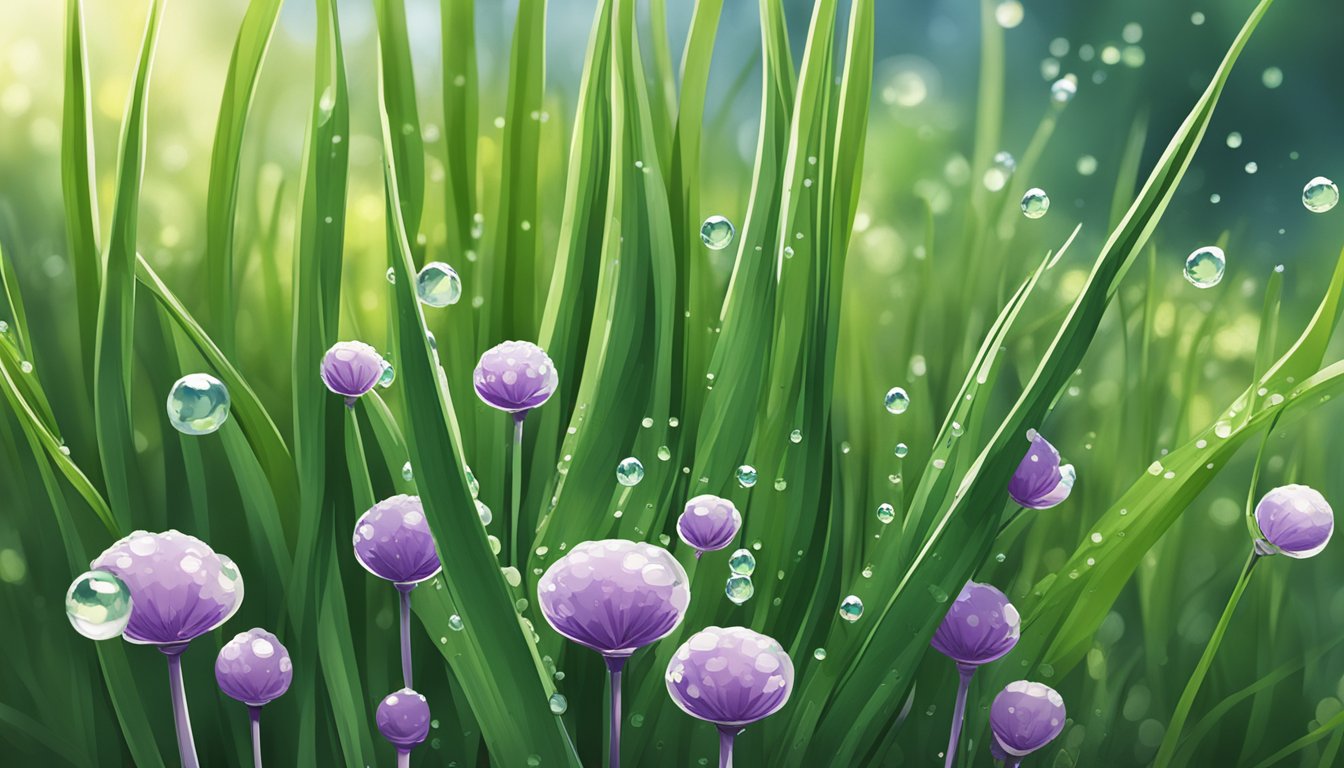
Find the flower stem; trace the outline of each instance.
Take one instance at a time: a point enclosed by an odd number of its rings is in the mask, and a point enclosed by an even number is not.
[[[719,741],[720,745],[719,768],[731,768],[732,764],[732,754],[736,732],[735,729],[722,726],[719,729]]]
[[[609,671],[610,693],[610,723],[608,768],[619,768],[620,756],[621,698],[621,676],[626,657],[605,656],[605,661]]]
[[[957,664],[960,678],[953,711],[949,743],[946,751],[945,768],[951,768],[955,763],[960,733],[962,727],[969,685],[976,669],[974,665]]]
[[[1023,757],[1017,756],[1008,756],[1004,762],[1004,768],[1019,768]]]
[[[397,584],[397,588],[400,594],[400,628],[401,662],[404,688],[412,689],[412,671],[410,621],[411,608],[410,594],[415,585],[409,584]]]
[[[511,505],[510,530],[511,538],[509,556],[508,560],[516,566],[521,567],[522,560],[518,548],[519,530],[521,526],[520,514],[521,500],[522,451],[523,439],[523,427],[526,411],[514,415],[514,436],[511,448]]]
[[[159,647],[167,658],[171,696],[180,757],[183,768],[199,768],[191,727],[181,668],[180,655],[186,650],[187,644],[183,643],[179,645]]]
[[[409,768],[410,764],[410,750],[406,749],[397,749],[397,768]]]
[[[1223,612],[1194,671],[1189,679],[1179,700],[1154,762],[1159,768],[1169,764],[1177,745],[1181,730],[1228,626],[1237,605],[1249,582],[1252,570],[1262,555],[1253,548]]]
[[[253,755],[254,768],[262,768],[261,744],[260,735],[260,719],[261,707],[257,706],[249,706],[249,713]]]

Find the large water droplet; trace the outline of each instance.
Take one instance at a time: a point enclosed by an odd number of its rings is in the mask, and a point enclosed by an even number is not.
[[[448,621],[449,627],[452,631],[461,631],[464,627],[464,623],[460,615],[455,613],[450,616]]]
[[[730,557],[729,564],[729,568],[733,574],[738,575],[749,576],[753,574],[756,567],[756,560],[750,550],[743,548],[734,551]]]
[[[172,387],[167,399],[167,412],[173,427],[182,433],[190,435],[204,435],[217,431],[228,418],[231,403],[227,389],[222,382],[209,374],[195,373],[180,378]]]
[[[1327,178],[1318,176],[1309,181],[1303,190],[1302,199],[1304,206],[1313,213],[1324,213],[1334,208],[1339,201],[1340,195],[1337,185]]]
[[[487,526],[491,524],[493,520],[493,514],[491,508],[478,499],[474,500],[478,515],[483,526]]]
[[[886,394],[884,398],[884,404],[887,410],[893,414],[902,414],[908,409],[910,402],[910,398],[904,389],[900,387],[892,387]]]
[[[727,580],[725,588],[725,593],[729,600],[738,605],[741,605],[749,600],[754,594],[754,586],[750,577],[742,575],[734,575]]]
[[[108,571],[88,571],[74,580],[68,590],[65,601],[67,616],[75,630],[85,637],[95,640],[105,640],[120,636],[130,620],[133,604],[129,589],[118,577]]]
[[[753,487],[756,483],[758,478],[758,472],[753,466],[744,464],[738,467],[736,474],[737,481],[742,487],[747,488]]]
[[[1217,285],[1223,278],[1226,264],[1225,255],[1221,248],[1214,246],[1206,246],[1191,253],[1186,260],[1184,270],[1184,275],[1188,282],[1197,287],[1203,289],[1210,288]]]
[[[443,307],[457,303],[462,296],[462,284],[458,273],[449,265],[438,261],[427,263],[420,271],[416,280],[416,288],[419,299],[422,303],[434,307]]]
[[[802,439],[802,434],[800,430],[795,429],[790,432],[789,438],[790,442],[796,444],[801,443]]]
[[[851,623],[858,621],[863,614],[864,607],[861,599],[854,595],[849,595],[842,600],[839,609],[839,614],[842,619]]]
[[[894,455],[899,458],[905,458],[908,454],[908,446],[903,442],[897,444],[894,449]]]
[[[627,487],[634,486],[641,482],[645,475],[645,471],[641,462],[637,459],[633,457],[628,457],[620,462],[616,470],[617,479],[620,484]]]
[[[391,386],[395,379],[396,374],[393,364],[384,358],[382,365],[382,370],[377,383],[381,388],[387,388]]]
[[[718,215],[712,215],[704,220],[700,232],[703,244],[712,250],[721,250],[728,247],[734,238],[735,232],[733,224],[725,217]]]
[[[895,511],[893,506],[888,503],[882,503],[877,508],[876,515],[878,520],[883,524],[890,524],[895,519]]]
[[[563,694],[556,692],[549,697],[549,708],[552,713],[558,715],[563,715],[567,710],[567,699]]]
[[[408,482],[412,481],[414,477],[412,464],[409,460],[404,463],[401,472],[401,474],[404,480]]]
[[[1039,188],[1031,188],[1023,196],[1020,203],[1020,207],[1024,215],[1030,219],[1038,219],[1044,216],[1049,211],[1050,200],[1046,192]]]

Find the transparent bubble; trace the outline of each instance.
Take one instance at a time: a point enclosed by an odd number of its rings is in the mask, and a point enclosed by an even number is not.
[[[756,561],[751,551],[747,549],[743,548],[733,552],[729,560],[729,567],[731,572],[736,575],[749,576],[753,574],[756,567]]]
[[[842,600],[839,609],[839,614],[841,618],[847,622],[852,623],[858,621],[863,614],[864,608],[862,600],[854,595],[849,595]]]
[[[703,244],[712,250],[721,250],[727,248],[731,243],[735,234],[734,224],[725,217],[718,215],[712,215],[704,220],[700,232]]]
[[[910,399],[906,391],[901,387],[892,387],[886,394],[884,398],[884,404],[886,408],[890,413],[899,415],[905,412],[908,408],[910,403]]]
[[[1225,255],[1221,248],[1214,246],[1206,246],[1191,253],[1186,260],[1184,270],[1184,275],[1188,282],[1198,288],[1205,289],[1216,286],[1223,278],[1226,264]]]
[[[617,480],[622,486],[631,487],[640,483],[644,477],[645,473],[644,467],[640,461],[633,457],[628,457],[620,462],[616,470]]]
[[[727,580],[725,588],[725,594],[734,604],[741,605],[748,601],[754,594],[754,586],[750,577],[742,575],[734,575]]]
[[[1318,176],[1309,181],[1303,190],[1302,199],[1304,206],[1313,213],[1324,213],[1334,208],[1339,201],[1340,195],[1337,185],[1332,181],[1324,177]]]
[[[217,431],[228,418],[231,404],[227,389],[222,382],[209,374],[195,373],[180,378],[172,387],[167,399],[167,413],[173,427],[183,434],[194,435],[205,435]]]
[[[395,379],[396,373],[393,364],[385,358],[382,363],[382,371],[377,383],[382,388],[387,388],[391,386]]]
[[[753,466],[744,464],[738,467],[736,474],[736,478],[740,486],[746,488],[752,487],[756,484],[758,477],[758,472]]]
[[[567,710],[567,699],[563,694],[556,692],[549,697],[549,708],[552,713],[558,715],[563,715]]]
[[[885,525],[894,521],[895,515],[894,507],[889,503],[882,503],[877,508],[876,514],[878,521]]]
[[[105,640],[120,636],[131,618],[133,603],[129,589],[118,577],[108,571],[88,571],[74,580],[67,591],[65,602],[67,616],[71,624],[78,633],[92,640]]]
[[[1046,192],[1039,188],[1030,188],[1021,199],[1020,205],[1023,215],[1030,219],[1038,219],[1044,216],[1049,211],[1050,200]]]
[[[452,267],[444,263],[435,261],[425,264],[418,274],[416,281],[417,294],[421,302],[431,307],[442,307],[454,304],[460,300],[463,290],[459,275]]]

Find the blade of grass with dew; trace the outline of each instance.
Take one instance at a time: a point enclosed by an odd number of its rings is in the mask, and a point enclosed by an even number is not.
[[[659,166],[665,168],[670,168],[672,143],[674,139],[674,123],[678,121],[678,99],[677,76],[673,69],[667,22],[667,0],[649,0],[648,7],[652,67],[649,73],[650,89],[649,109],[654,139],[657,146]],[[688,61],[683,57],[683,66]]]
[[[476,185],[478,126],[478,69],[475,39],[475,0],[441,0],[440,7],[442,30],[443,143],[445,148],[445,213],[450,249],[458,254],[473,248],[473,217],[476,211]],[[465,279],[475,270],[474,265],[469,261],[463,270]]]
[[[1173,138],[1127,215],[1102,248],[1084,287],[1026,387],[988,445],[969,464],[951,496],[932,501],[936,522],[914,558],[853,587],[871,595],[890,595],[860,624],[836,628],[837,638],[847,637],[841,657],[852,659],[843,681],[828,690],[825,699],[794,708],[792,750],[806,749],[808,755],[846,756],[841,747],[857,718],[886,720],[902,697],[941,615],[926,608],[929,595],[954,593],[983,561],[998,525],[997,516],[972,515],[966,511],[1002,506],[1002,493],[1020,454],[1013,446],[1028,426],[1038,425],[1091,343],[1114,287],[1151,234],[1199,144],[1233,63],[1272,0],[1263,0],[1252,13],[1211,82]],[[809,718],[818,724],[809,741]],[[809,670],[801,690],[807,692],[807,676],[817,674]],[[893,660],[890,648],[902,648]]]
[[[206,214],[205,265],[211,287],[207,292],[211,310],[208,317],[224,350],[232,351],[234,338],[235,298],[234,276],[235,220],[239,189],[244,134],[262,65],[279,15],[282,0],[252,0],[247,7],[232,52],[219,112],[211,158]]]
[[[424,197],[424,151],[415,92],[415,85],[404,0],[375,0],[374,4],[378,27],[380,87],[385,95],[385,103],[389,118],[396,127],[392,137],[397,149],[395,156],[401,193],[398,205],[412,239],[412,251],[416,250],[414,237],[420,228]]]
[[[146,100],[162,8],[161,0],[151,0],[131,93],[123,120],[113,217],[107,245],[105,276],[99,300],[94,378],[96,436],[110,507],[121,528],[129,527],[136,495],[132,478],[136,477],[129,399],[130,393],[135,287],[136,235],[146,136]]]
[[[498,563],[491,552],[468,490],[449,387],[441,385],[412,279],[414,269],[405,225],[394,205],[388,205],[389,241],[397,247],[389,256],[395,279],[395,326],[407,402],[414,407],[418,418],[408,420],[406,434],[413,465],[443,470],[422,473],[416,482],[443,561],[455,564],[440,576],[464,625],[461,633],[477,652],[448,661],[472,708],[494,759],[508,765],[521,765],[538,758],[545,764],[579,764],[558,719],[550,712],[537,653],[515,612]],[[383,108],[384,170],[388,201],[400,200],[390,119]],[[417,611],[433,611],[436,590],[416,590]]]
[[[66,44],[61,155],[62,184],[67,242],[75,281],[82,361],[85,371],[93,371],[102,264],[98,241],[98,225],[96,195],[92,182],[95,177],[92,120],[88,83],[88,71],[82,0],[66,0]]]

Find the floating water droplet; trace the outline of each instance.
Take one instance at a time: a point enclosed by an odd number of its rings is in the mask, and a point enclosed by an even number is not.
[[[908,409],[910,402],[909,396],[904,389],[898,386],[890,389],[886,394],[884,398],[884,404],[886,408],[890,413],[899,415],[903,413]]]
[[[167,399],[167,413],[173,427],[183,434],[194,435],[210,434],[218,430],[228,418],[231,404],[227,389],[222,382],[209,374],[197,373],[181,377],[172,387]]]
[[[1245,164],[1245,172],[1248,174],[1254,174],[1258,172],[1258,163],[1252,161]]]
[[[1015,171],[1016,163],[1012,155],[1006,151],[1000,151],[993,158],[992,164],[985,172],[983,179],[984,186],[990,191],[995,192],[1002,190]]]
[[[894,455],[899,458],[905,458],[908,454],[908,446],[903,442],[897,444],[894,449]]]
[[[411,463],[408,459],[404,464],[401,471],[401,475],[405,481],[410,482],[414,479],[413,468]]]
[[[752,487],[756,484],[758,477],[757,471],[753,466],[744,464],[738,467],[736,474],[737,481],[741,487],[748,488]]]
[[[1223,279],[1226,264],[1225,255],[1221,248],[1214,246],[1206,246],[1191,253],[1186,260],[1184,270],[1184,277],[1194,286],[1203,289],[1214,287]]]
[[[854,595],[849,595],[842,600],[839,609],[839,614],[842,619],[850,623],[856,622],[863,615],[864,607],[861,599]]]
[[[1044,216],[1049,211],[1050,200],[1046,192],[1039,188],[1030,188],[1021,199],[1020,205],[1023,215],[1030,219],[1038,219]]]
[[[895,519],[895,511],[893,506],[889,503],[882,503],[877,507],[876,514],[878,520],[883,524],[890,524]]]
[[[121,635],[131,618],[133,603],[129,589],[118,577],[108,571],[89,571],[76,578],[68,589],[65,600],[67,617],[76,631],[84,637],[94,640],[107,640]]]
[[[995,8],[995,20],[1003,29],[1011,29],[1020,25],[1024,17],[1024,10],[1022,4],[1017,0],[1002,0]]]
[[[813,656],[816,660],[821,661],[825,660],[827,656],[827,650],[823,647],[818,647],[813,651]]]
[[[382,365],[382,371],[378,380],[378,385],[382,388],[387,388],[391,386],[395,379],[396,373],[393,364],[384,358]]]
[[[802,435],[801,430],[795,429],[790,432],[789,438],[790,442],[796,444],[801,443],[802,439]]]
[[[705,219],[700,230],[701,238],[704,245],[712,250],[721,250],[728,247],[734,238],[735,232],[733,224],[725,217],[718,215],[714,215]]]
[[[645,471],[641,462],[637,459],[633,457],[628,457],[620,462],[616,470],[617,479],[620,484],[627,487],[631,487],[640,483],[644,477]]]
[[[436,261],[425,264],[418,274],[416,281],[417,294],[421,302],[431,307],[442,307],[458,303],[462,294],[462,284],[458,274],[450,265]]]
[[[464,623],[460,615],[455,613],[450,616],[448,621],[449,627],[452,631],[461,631],[464,627]]]
[[[1057,80],[1051,86],[1050,91],[1052,101],[1061,105],[1066,104],[1077,94],[1077,77],[1072,74],[1068,74]]]
[[[1332,181],[1324,177],[1318,176],[1309,181],[1303,190],[1302,199],[1304,206],[1313,213],[1324,213],[1334,208],[1339,201],[1340,195],[1337,185]]]
[[[734,575],[727,580],[725,588],[725,594],[734,604],[741,605],[748,601],[754,594],[754,586],[751,579],[747,576],[739,575]]]
[[[742,547],[732,553],[729,560],[729,567],[731,572],[736,575],[749,576],[753,574],[756,567],[756,561],[751,551]]]
[[[556,715],[563,715],[567,709],[567,699],[563,694],[556,692],[549,697],[549,707],[551,712]]]

